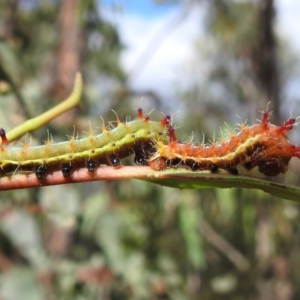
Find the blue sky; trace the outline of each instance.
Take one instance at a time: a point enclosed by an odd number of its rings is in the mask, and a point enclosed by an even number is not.
[[[102,3],[108,6],[122,7],[126,13],[132,14],[136,14],[144,17],[147,18],[157,17],[166,14],[176,6],[175,4],[171,5],[171,4],[158,5],[154,3],[154,0],[102,0]]]

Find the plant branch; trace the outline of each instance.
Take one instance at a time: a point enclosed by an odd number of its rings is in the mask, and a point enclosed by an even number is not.
[[[185,189],[227,188],[240,188],[259,189],[265,192],[284,199],[300,202],[300,188],[295,186],[278,183],[271,180],[264,179],[257,177],[241,175],[233,175],[226,173],[221,173],[213,174],[207,171],[194,172],[183,169],[170,169],[163,171],[154,171],[148,167],[134,166],[125,166],[119,169],[114,169],[113,167],[101,166],[93,173],[89,173],[85,167],[74,171],[69,178],[64,178],[61,171],[56,171],[52,173],[48,174],[47,178],[39,181],[34,173],[28,174],[17,174],[0,178],[0,191],[6,190],[37,187],[62,184],[75,183],[91,181],[112,180],[139,179],[174,188]]]

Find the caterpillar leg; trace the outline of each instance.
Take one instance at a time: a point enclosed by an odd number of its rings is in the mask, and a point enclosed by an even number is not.
[[[47,176],[47,167],[44,165],[39,166],[36,170],[35,168],[35,174],[37,178],[37,179],[41,180],[46,178]]]
[[[166,169],[168,166],[167,160],[166,159],[162,157],[159,157],[153,160],[148,163],[151,169],[158,171],[162,171]]]

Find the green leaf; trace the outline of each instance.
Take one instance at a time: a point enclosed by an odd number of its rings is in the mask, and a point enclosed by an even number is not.
[[[148,172],[147,178],[138,177],[143,180],[144,180],[165,186],[182,189],[195,189],[218,188],[241,188],[258,189],[275,196],[284,199],[300,202],[300,187],[280,183],[270,180],[257,177],[241,175],[234,175],[221,173],[213,174],[206,171],[194,172],[182,169],[175,170],[172,169],[158,172],[153,171]]]

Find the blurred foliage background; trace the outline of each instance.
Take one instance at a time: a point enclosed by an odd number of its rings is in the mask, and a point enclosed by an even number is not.
[[[0,193],[0,299],[107,299],[111,300],[140,299],[162,300],[167,299],[261,299],[284,300],[300,298],[300,239],[299,204],[279,199],[255,190],[234,189],[230,190],[181,191],[137,181],[102,182],[6,192]],[[84,74],[85,87],[82,107],[66,114],[34,133],[30,139],[38,144],[47,138],[48,128],[55,141],[61,141],[76,128],[78,132],[89,131],[89,119],[93,127],[101,127],[100,114],[106,121],[114,119],[111,109],[116,110],[121,120],[134,113],[132,107],[138,107],[140,97],[146,94],[149,110],[155,108],[152,118],[162,118],[158,113],[166,108],[174,107],[154,91],[135,91],[128,85],[128,77],[120,62],[120,55],[125,47],[116,28],[105,17],[102,2],[90,0],[82,1],[71,0],[57,1],[12,0],[0,2],[0,80],[1,126],[9,129],[29,118],[38,115],[68,96],[72,87],[75,72],[79,70]],[[182,124],[177,133],[186,140],[192,131],[197,139],[202,140],[202,134],[211,137],[225,121],[229,124],[236,124],[236,112],[251,125],[257,118],[257,111],[269,107],[273,112],[272,121],[278,124],[289,115],[282,91],[299,62],[297,57],[275,32],[276,0],[247,1],[213,0],[174,0],[170,1],[157,1],[156,5],[177,5],[185,12],[203,5],[206,13],[203,26],[207,34],[205,40],[200,36],[192,46],[194,55],[186,65],[185,84],[176,83],[176,103],[183,111],[175,120],[175,124]],[[300,185],[300,163],[293,160],[289,173],[278,180]],[[299,113],[299,98],[289,105],[291,111]],[[112,5],[111,10],[119,9],[122,14],[121,7]],[[201,72],[205,68],[207,76],[203,77]]]

